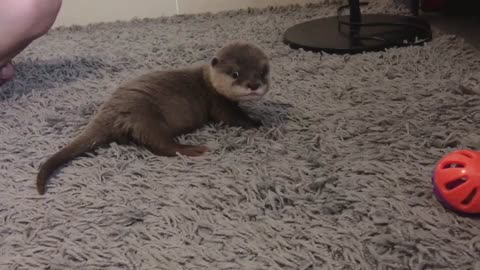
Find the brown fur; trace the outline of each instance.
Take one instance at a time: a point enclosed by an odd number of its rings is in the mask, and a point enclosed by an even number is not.
[[[178,153],[188,156],[200,156],[208,150],[205,146],[185,145],[178,144],[174,140],[176,136],[194,131],[210,121],[219,122],[232,126],[251,128],[260,126],[260,122],[249,117],[238,105],[238,101],[259,98],[269,90],[268,67],[268,59],[260,49],[251,44],[236,42],[223,47],[212,60],[210,64],[173,70],[151,72],[127,82],[116,90],[108,101],[104,103],[82,133],[69,144],[51,157],[41,166],[37,179],[37,191],[44,195],[48,178],[57,168],[78,156],[97,147],[114,141],[122,143],[134,142],[144,146],[157,155],[172,156]]]

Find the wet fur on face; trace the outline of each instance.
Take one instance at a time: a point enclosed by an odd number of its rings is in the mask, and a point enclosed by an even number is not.
[[[250,44],[240,42],[236,42],[222,48],[211,61],[210,70],[210,80],[214,83],[214,87],[219,94],[231,100],[236,101],[256,100],[261,98],[268,93],[270,86],[270,71],[269,62],[267,57],[262,50],[257,47]]]

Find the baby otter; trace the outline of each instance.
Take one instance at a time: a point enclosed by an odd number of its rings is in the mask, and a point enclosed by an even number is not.
[[[84,131],[69,144],[51,157],[42,165],[37,177],[37,191],[44,195],[48,177],[60,166],[86,152],[114,141],[120,143],[134,142],[145,147],[155,154],[165,156],[174,156],[178,153],[187,156],[198,156],[208,151],[207,147],[200,145],[183,145],[173,141],[177,136],[194,131],[211,121],[244,128],[253,128],[261,126],[261,122],[251,118],[239,107],[238,101],[259,99],[269,91],[269,60],[263,51],[255,45],[244,42],[235,42],[226,45],[218,51],[209,63],[193,67],[162,71],[154,71],[140,76],[120,86],[100,108],[98,112],[87,125]]]

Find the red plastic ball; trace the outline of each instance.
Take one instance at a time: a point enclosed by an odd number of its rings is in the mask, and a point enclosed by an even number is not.
[[[458,150],[444,156],[436,165],[432,179],[434,187],[435,193],[441,201],[454,210],[464,213],[471,214],[480,214],[480,153],[472,150]]]

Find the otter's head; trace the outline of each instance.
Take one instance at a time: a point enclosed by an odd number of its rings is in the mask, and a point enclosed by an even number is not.
[[[264,96],[269,90],[269,71],[270,71],[268,58],[260,48],[248,43],[237,42],[228,45],[219,50],[216,55],[211,61],[210,66],[210,81],[217,92],[228,99],[235,101],[255,100]]]

